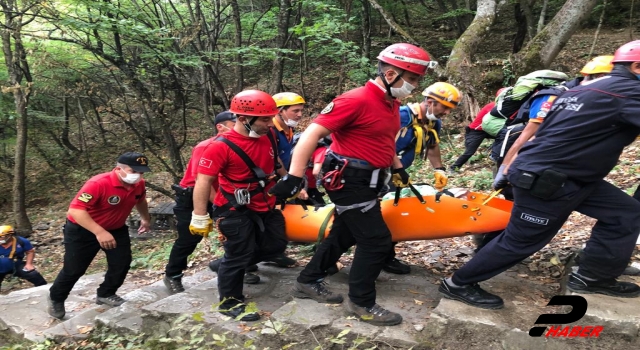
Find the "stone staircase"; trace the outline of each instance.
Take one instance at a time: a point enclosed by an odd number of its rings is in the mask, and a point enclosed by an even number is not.
[[[424,269],[414,268],[410,275],[392,275],[384,273],[378,279],[378,303],[404,316],[404,323],[394,327],[377,327],[361,322],[345,313],[341,305],[320,304],[308,299],[295,299],[288,293],[301,268],[283,269],[261,263],[259,273],[262,281],[256,285],[244,285],[247,302],[255,302],[263,315],[260,321],[243,324],[220,314],[211,307],[218,303],[216,273],[201,271],[183,279],[187,292],[169,296],[161,280],[143,287],[126,282],[118,293],[128,301],[120,307],[110,308],[94,303],[95,291],[103,275],[84,276],[78,283],[66,303],[67,313],[64,320],[52,319],[46,312],[48,285],[14,292],[0,298],[0,330],[10,330],[0,332],[0,346],[13,338],[40,341],[48,338],[60,341],[85,338],[94,327],[106,327],[122,335],[133,336],[183,338],[195,335],[221,340],[242,344],[250,340],[261,347],[279,348],[287,344],[296,349],[314,348],[320,343],[338,339],[350,342],[365,341],[371,344],[384,344],[397,348],[432,349],[473,348],[484,349],[607,349],[638,348],[640,344],[640,298],[625,299],[594,295],[584,295],[589,304],[587,314],[577,325],[601,325],[605,327],[599,338],[532,338],[527,333],[540,314],[555,312],[546,304],[557,288],[523,279],[514,272],[507,272],[482,284],[489,290],[504,297],[505,309],[491,311],[474,308],[461,303],[441,298],[438,292],[438,278]],[[346,296],[348,287],[348,267],[328,279],[329,288]],[[348,334],[338,335],[344,330],[349,330]],[[640,278],[630,279],[640,284]]]

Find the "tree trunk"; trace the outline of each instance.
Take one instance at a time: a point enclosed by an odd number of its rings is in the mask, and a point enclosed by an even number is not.
[[[22,43],[21,35],[23,15],[25,10],[19,8],[17,2],[2,0],[0,4],[4,17],[4,28],[1,33],[3,50],[9,79],[9,87],[3,88],[3,92],[12,92],[16,110],[16,143],[14,173],[12,192],[13,213],[16,230],[20,235],[27,237],[31,234],[32,225],[27,215],[26,206],[26,156],[28,136],[28,117],[27,108],[32,86],[32,79],[27,58],[27,53]],[[33,10],[34,4],[25,3],[25,9]]]
[[[567,0],[560,10],[544,29],[531,40],[523,50],[514,56],[513,61],[513,68],[517,76],[531,72],[536,70],[548,68],[557,55],[578,28],[580,22],[587,18],[599,0]]]
[[[370,5],[368,0],[361,0],[363,13],[362,18],[362,35],[363,39],[362,48],[362,56],[370,60],[371,42],[371,16]]]
[[[472,66],[473,56],[487,35],[494,21],[499,8],[495,0],[478,0],[478,4],[476,14],[474,19],[457,41],[452,50],[446,69],[450,82],[461,90],[463,94],[462,113],[465,116],[472,116],[476,114],[479,109],[475,96],[477,95],[476,88],[479,78],[477,72],[478,70]]]
[[[408,33],[393,20],[392,16],[385,11],[383,7],[378,4],[375,0],[368,0],[372,7],[376,9],[381,15],[393,31],[401,35],[406,42],[416,45],[418,45],[417,41],[412,38]]]
[[[61,140],[64,145],[70,150],[75,153],[77,153],[81,151],[71,143],[69,139],[70,123],[70,116],[67,96],[62,96],[63,104],[63,109],[64,121],[63,128],[61,136]]]
[[[541,10],[539,19],[536,31],[536,35],[537,34],[544,28],[544,24],[546,17],[546,13],[548,5],[548,0],[544,0]]]
[[[527,25],[525,17],[521,9],[520,3],[516,3],[514,6],[514,15],[517,27],[517,31],[513,41],[512,49],[512,53],[516,53],[521,50],[526,38],[527,34]]]
[[[242,48],[242,33],[240,12],[237,0],[231,0],[230,3],[232,10],[233,18],[235,29],[235,45],[238,50]],[[243,90],[243,85],[244,81],[243,74],[243,60],[241,54],[237,53],[235,56],[235,74],[236,82],[235,93],[239,92]]]
[[[278,15],[278,33],[276,39],[276,56],[273,62],[272,69],[271,84],[268,91],[273,95],[281,90],[284,67],[284,58],[281,49],[285,49],[288,39],[289,22],[292,10],[291,0],[280,0],[280,9]]]
[[[529,0],[520,0],[520,7],[526,24],[527,34],[528,38],[531,39],[536,35],[534,28],[534,18],[533,14]]]

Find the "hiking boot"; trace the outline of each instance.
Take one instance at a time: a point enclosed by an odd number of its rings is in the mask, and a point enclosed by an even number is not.
[[[64,302],[65,301],[61,302],[53,301],[48,295],[47,299],[48,305],[47,311],[49,315],[55,318],[62,319],[63,319],[66,313]]]
[[[260,277],[257,275],[250,273],[248,273],[249,270],[253,271],[257,271],[258,269],[257,265],[254,264],[249,266],[244,270],[248,272],[246,272],[243,280],[245,284],[258,284],[260,281]],[[218,270],[221,262],[221,259],[217,259],[210,262],[209,265],[210,270],[218,274]]]
[[[174,277],[165,276],[163,280],[165,286],[171,295],[183,292],[185,291],[184,287],[182,284],[181,280],[182,274],[181,275]]]
[[[490,293],[482,289],[477,283],[458,287],[450,286],[443,277],[439,290],[439,291],[444,294],[444,297],[450,299],[457,300],[472,306],[485,309],[498,309],[504,306],[503,300],[498,296]]]
[[[286,268],[295,266],[296,262],[297,261],[293,259],[288,257],[283,253],[284,254],[267,261],[275,263],[277,266]]]
[[[616,279],[611,279],[595,281],[590,281],[574,272],[570,276],[567,285],[568,289],[574,292],[579,293],[591,294],[594,293],[626,298],[636,297],[640,296],[640,286],[633,283],[616,281]]]
[[[245,284],[258,284],[260,281],[260,276],[257,275],[252,273],[246,273],[243,280]]]
[[[377,304],[369,308],[359,306],[354,303],[347,297],[346,308],[349,312],[354,314],[362,321],[378,326],[391,326],[400,324],[403,319],[401,315],[385,309]]]
[[[294,297],[299,298],[306,299],[310,298],[322,303],[335,304],[342,303],[343,299],[342,294],[333,293],[326,288],[324,280],[323,282],[308,283],[308,284],[295,281],[293,288],[293,293]]]
[[[260,315],[256,312],[247,313],[238,320],[237,317],[245,313],[246,305],[243,303],[239,303],[234,306],[229,307],[221,306],[218,311],[222,314],[230,317],[238,321],[256,321],[260,319]]]
[[[401,261],[395,258],[393,258],[393,259],[385,263],[385,264],[382,269],[387,272],[395,274],[409,274],[411,270],[409,266]]]
[[[126,302],[126,300],[115,294],[108,297],[102,297],[98,296],[96,299],[96,303],[100,305],[104,304],[107,305],[114,307],[120,306]]]
[[[451,166],[447,171],[447,175],[449,176],[453,176],[457,174],[460,170],[460,168],[459,167],[455,167]]]

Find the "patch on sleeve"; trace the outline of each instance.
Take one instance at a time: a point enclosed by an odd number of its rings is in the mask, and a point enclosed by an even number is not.
[[[83,193],[82,192],[78,198],[79,201],[86,203],[88,203],[93,197],[91,194],[84,192]]]
[[[331,112],[333,110],[334,106],[334,102],[330,102],[320,113],[321,114],[327,114]]]
[[[206,168],[210,168],[212,165],[212,160],[207,159],[205,158],[201,158],[199,162],[199,166],[205,167]]]

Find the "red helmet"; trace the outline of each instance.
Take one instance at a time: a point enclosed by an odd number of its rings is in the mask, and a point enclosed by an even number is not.
[[[406,43],[397,43],[389,46],[380,52],[377,58],[380,61],[394,66],[404,70],[412,72],[419,75],[424,75],[428,68],[434,69],[437,65],[437,62],[431,60],[430,55],[424,50],[414,45]]]
[[[279,111],[273,98],[268,93],[258,90],[245,90],[235,95],[232,100],[229,111],[235,114],[239,115],[261,117],[277,115]]]
[[[618,48],[614,54],[613,58],[612,63],[621,62],[640,62],[640,40],[636,40],[625,44]]]

